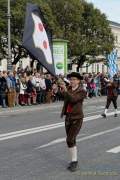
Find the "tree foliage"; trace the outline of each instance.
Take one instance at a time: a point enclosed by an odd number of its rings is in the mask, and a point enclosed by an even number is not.
[[[110,52],[114,46],[114,39],[109,26],[109,23],[106,18],[105,14],[102,14],[99,9],[94,8],[92,4],[90,4],[83,0],[25,0],[11,0],[11,24],[12,46],[12,51],[14,55],[14,64],[21,58],[26,56],[26,52],[21,46],[25,16],[26,4],[28,2],[34,3],[39,5],[44,15],[45,22],[47,27],[52,31],[53,38],[61,38],[69,40],[69,57],[73,56],[77,57],[78,65],[81,66],[86,59],[86,55],[90,55],[93,56],[102,54],[102,55]],[[5,39],[7,39],[7,0],[0,0],[0,39],[1,37],[0,44],[0,49],[2,56],[7,56],[7,50],[6,52],[7,45]]]

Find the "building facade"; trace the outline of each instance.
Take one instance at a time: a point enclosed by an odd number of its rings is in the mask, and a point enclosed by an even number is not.
[[[114,35],[115,41],[115,46],[118,52],[118,60],[119,62],[118,63],[120,68],[120,24],[118,23],[117,23],[110,21],[110,26]]]
[[[118,54],[118,58],[117,62],[119,71],[120,69],[120,24],[115,22],[109,21],[110,27],[114,36],[115,40],[115,47],[117,50]],[[86,63],[82,66],[84,67],[80,69],[80,72],[90,73],[95,72],[95,73],[99,72],[104,73],[108,72],[108,67],[106,65],[105,66],[103,62],[97,62],[93,64],[92,63],[89,67]],[[76,71],[76,65],[74,65],[72,70]],[[98,57],[98,59],[101,58],[103,57]]]

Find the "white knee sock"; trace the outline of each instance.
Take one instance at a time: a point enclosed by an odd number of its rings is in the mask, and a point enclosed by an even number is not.
[[[71,161],[77,161],[77,147],[75,146],[71,148],[69,148]]]
[[[107,114],[108,109],[106,109],[105,108],[104,113]]]
[[[117,114],[117,109],[115,109],[115,114]]]

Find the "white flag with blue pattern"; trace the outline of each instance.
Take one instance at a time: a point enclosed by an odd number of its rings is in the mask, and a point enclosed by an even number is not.
[[[111,79],[118,71],[118,67],[116,61],[117,63],[117,57],[118,59],[117,55],[117,51],[115,48],[108,56],[107,54],[107,58],[108,64],[109,72],[108,72]]]

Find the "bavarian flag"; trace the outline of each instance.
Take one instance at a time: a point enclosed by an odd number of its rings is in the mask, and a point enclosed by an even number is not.
[[[37,60],[53,75],[55,75],[54,63],[53,58],[52,47],[52,43],[51,43],[45,28],[43,23],[42,20],[40,8],[36,5],[28,3],[27,5],[26,12],[25,24],[24,28],[23,39],[23,46],[28,52],[29,53]]]
[[[118,73],[118,69],[117,62],[118,58],[117,53],[117,49],[113,49],[113,51],[108,55],[107,56],[108,67],[108,71],[110,78],[113,78],[114,75]]]

